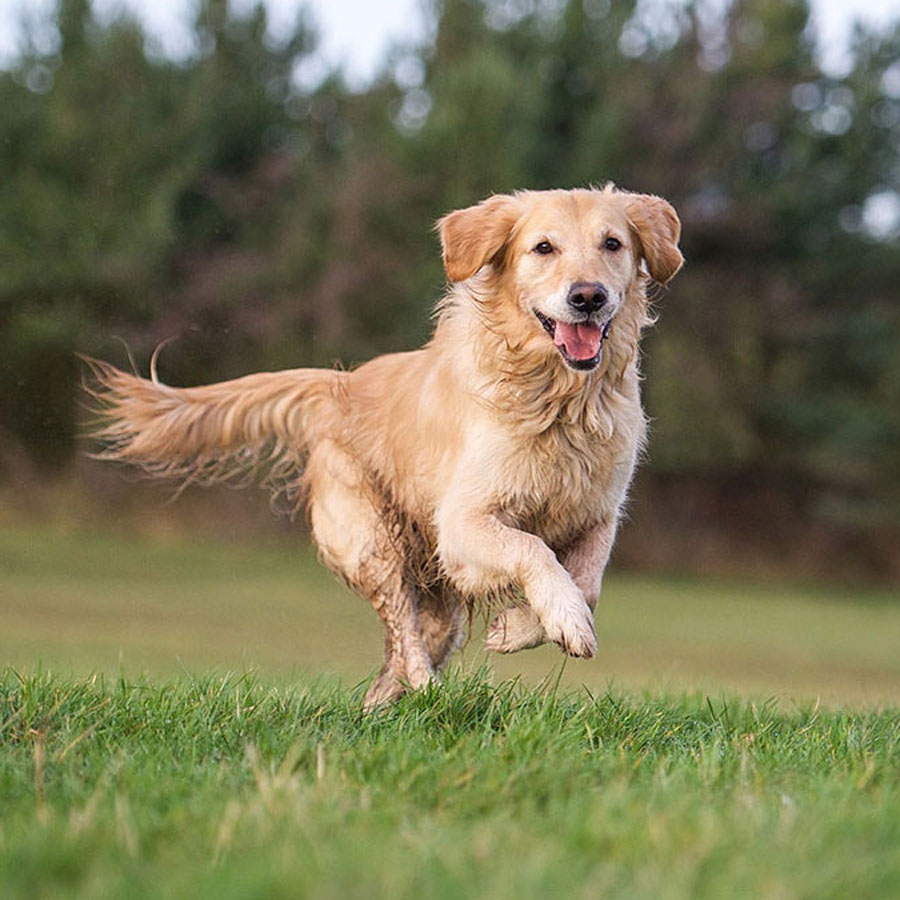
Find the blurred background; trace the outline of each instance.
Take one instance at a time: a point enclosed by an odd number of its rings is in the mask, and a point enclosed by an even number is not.
[[[162,379],[189,385],[271,368],[359,363],[381,352],[413,348],[427,338],[444,282],[433,221],[494,191],[606,183],[669,197],[682,216],[686,267],[655,305],[660,318],[644,342],[645,397],[653,433],[613,563],[621,571],[879,586],[897,600],[900,559],[900,1],[848,4],[795,0],[433,0],[429,2],[146,2],[7,0],[0,8],[0,520],[6,529],[112,529],[124,533],[276,541],[304,526],[272,517],[260,492],[189,491],[174,505],[162,491],[85,459],[79,351],[143,369],[158,342],[174,338],[159,358]]]

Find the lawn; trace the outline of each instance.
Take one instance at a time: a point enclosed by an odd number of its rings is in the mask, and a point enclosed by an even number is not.
[[[372,674],[381,660],[381,631],[374,612],[319,565],[307,543],[237,546],[191,539],[147,541],[121,535],[0,527],[0,663],[30,673],[38,667],[81,677],[92,672],[170,677],[181,672],[246,671],[292,683],[330,675],[351,687]],[[652,577],[618,573],[614,563],[596,616],[600,650],[595,660],[565,662],[562,685],[604,691],[611,683],[626,690],[702,691],[712,696],[737,692],[762,700],[865,705],[900,704],[900,595],[896,592]],[[498,678],[523,677],[529,684],[557,675],[565,658],[553,647],[487,660]],[[475,634],[462,660],[469,669],[485,663],[476,619]]]
[[[173,681],[20,676],[9,670],[0,680],[0,891],[5,900],[52,898],[440,898],[800,898],[894,897],[900,895],[900,728],[896,712],[851,713],[804,708],[786,715],[774,706],[710,701],[702,697],[569,693],[506,681],[494,686],[477,674],[412,697],[378,716],[360,712],[361,692],[332,687],[283,688],[248,677],[221,676]]]
[[[443,684],[372,717],[360,712],[365,681],[377,664],[380,640],[375,616],[322,569],[308,547],[208,545],[198,540],[141,541],[125,536],[5,528],[0,540],[0,898],[22,898],[471,898],[828,898],[900,896],[900,605],[890,593],[612,575],[598,616],[601,652],[597,660],[567,663],[551,648],[484,663],[477,637]]]

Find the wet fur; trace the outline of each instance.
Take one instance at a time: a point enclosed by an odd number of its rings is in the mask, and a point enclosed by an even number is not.
[[[450,290],[439,306],[434,338],[422,350],[384,355],[350,372],[308,369],[261,373],[205,387],[175,388],[92,361],[95,397],[101,413],[102,458],[133,463],[156,475],[210,483],[262,469],[274,489],[286,488],[295,503],[306,497],[314,535],[324,561],[373,604],[385,627],[385,664],[366,695],[371,708],[429,682],[464,637],[468,610],[486,597],[524,597],[525,602],[501,606],[488,634],[487,646],[504,653],[552,640],[572,655],[588,657],[597,650],[592,617],[625,496],[646,431],[639,395],[638,339],[648,320],[646,290],[651,280],[666,283],[681,266],[678,218],[664,199],[607,188],[600,190],[530,192],[495,196],[438,222]],[[612,327],[596,368],[585,373],[569,367],[534,313],[558,314],[567,285],[580,281],[601,282],[611,290]],[[559,249],[547,260],[535,257],[534,241],[551,234]],[[602,249],[605,234],[617,235],[624,245],[615,253]]]

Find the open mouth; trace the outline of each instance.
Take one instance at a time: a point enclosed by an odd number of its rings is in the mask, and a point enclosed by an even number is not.
[[[565,362],[572,368],[583,371],[593,370],[601,361],[603,344],[609,336],[612,322],[611,318],[604,325],[596,325],[589,322],[569,323],[555,320],[535,310],[536,317],[550,336]]]

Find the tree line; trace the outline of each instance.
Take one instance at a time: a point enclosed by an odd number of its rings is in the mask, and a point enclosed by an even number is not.
[[[434,0],[432,37],[422,45],[398,49],[366,90],[352,91],[337,71],[314,88],[301,85],[294,73],[316,44],[302,16],[288,34],[270,35],[263,7],[239,16],[222,0],[198,3],[192,56],[175,62],[151,51],[138,25],[125,17],[100,25],[86,0],[57,0],[52,35],[26,42],[13,68],[0,74],[0,471],[4,454],[26,454],[41,471],[65,470],[77,448],[80,385],[76,351],[143,363],[158,342],[171,338],[158,363],[163,380],[185,384],[235,376],[255,369],[359,362],[379,352],[414,347],[429,335],[429,311],[444,285],[432,223],[440,214],[498,191],[612,182],[669,197],[683,217],[686,268],[655,306],[662,319],[645,340],[646,401],[654,430],[640,496],[679,555],[691,549],[677,534],[700,522],[731,536],[756,523],[778,553],[803,529],[823,559],[850,552],[866,572],[900,579],[900,301],[900,29],[855,32],[850,71],[839,77],[822,71],[808,30],[809,10],[804,0],[737,0],[718,13],[702,2],[657,5],[651,18],[632,0]]]

